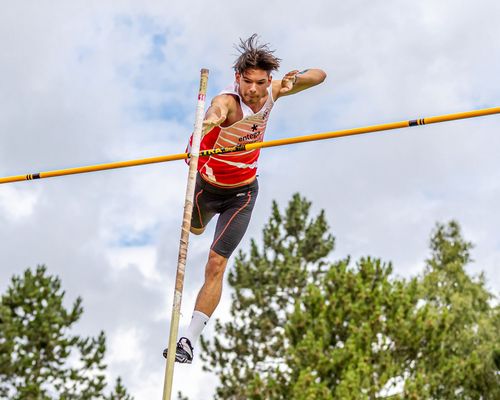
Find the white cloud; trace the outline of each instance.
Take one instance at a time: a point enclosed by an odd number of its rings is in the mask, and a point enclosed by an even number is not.
[[[114,333],[109,340],[109,352],[107,358],[110,363],[122,363],[124,362],[137,364],[137,368],[141,369],[141,359],[136,356],[141,353],[141,334],[135,329],[127,329],[129,330],[120,329]]]
[[[12,186],[4,186],[0,192],[0,215],[4,215],[8,220],[14,220],[26,218],[33,214],[38,198],[36,192],[29,192],[21,190]]]
[[[120,247],[108,250],[108,257],[111,267],[119,270],[125,273],[127,268],[137,268],[145,280],[159,282],[161,278],[157,270],[155,268],[157,259],[156,248],[152,246],[143,246],[139,247]]]

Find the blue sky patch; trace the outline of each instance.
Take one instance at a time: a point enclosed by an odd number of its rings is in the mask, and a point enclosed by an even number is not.
[[[140,231],[135,231],[131,230],[123,233],[119,235],[116,244],[120,247],[138,247],[150,245],[154,243],[154,239],[156,234],[157,228],[153,228]]]
[[[164,52],[165,46],[167,42],[167,37],[166,32],[162,34],[153,34],[151,41],[152,47],[148,57],[151,61],[160,63],[165,62],[166,57]]]

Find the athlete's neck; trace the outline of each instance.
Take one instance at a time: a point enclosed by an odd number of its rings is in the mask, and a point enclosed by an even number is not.
[[[263,107],[268,99],[269,95],[268,93],[264,98],[260,99],[258,103],[249,103],[245,102],[242,96],[240,96],[242,102],[247,106],[255,113],[259,112]]]

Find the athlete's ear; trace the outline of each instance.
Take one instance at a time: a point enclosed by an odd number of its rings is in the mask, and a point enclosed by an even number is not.
[[[238,83],[240,83],[241,75],[239,72],[235,72],[235,81]]]

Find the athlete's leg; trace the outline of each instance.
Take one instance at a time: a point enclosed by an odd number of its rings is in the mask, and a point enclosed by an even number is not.
[[[192,348],[196,343],[210,317],[216,308],[220,300],[222,291],[223,278],[228,259],[218,254],[211,249],[205,271],[205,281],[198,294],[191,320],[184,337],[188,339],[190,348],[192,353]]]
[[[258,193],[258,185],[256,181],[244,192],[237,193],[233,198],[228,200],[223,211],[221,212],[217,222],[215,235],[211,248],[216,253],[229,258],[241,241],[248,227]]]
[[[212,206],[212,204],[216,198],[208,192],[204,190],[205,183],[203,182],[201,177],[198,174],[195,188],[192,214],[190,232],[196,235],[202,234],[205,230],[206,226],[215,214],[216,213]]]
[[[205,231],[205,227],[201,228],[196,228],[192,226],[191,225],[190,232],[196,235],[200,235]]]
[[[189,340],[189,345],[194,345],[198,339],[203,329],[219,303],[221,297],[224,273],[230,256],[236,248],[243,237],[249,223],[252,211],[258,192],[258,185],[256,180],[253,184],[239,191],[223,196],[221,206],[217,211],[220,212],[214,237],[205,271],[205,281],[198,295],[192,318],[185,337]]]
[[[223,278],[228,259],[235,249],[243,237],[249,223],[253,207],[258,190],[257,183],[242,196],[233,195],[218,218],[214,241],[209,256],[205,271],[205,282],[198,295],[195,307],[195,311],[199,311],[209,317],[212,315],[220,300],[222,290]]]
[[[210,317],[219,303],[221,297],[224,273],[228,259],[212,250],[210,250],[208,261],[205,270],[205,281],[198,295],[195,306],[195,311],[201,312],[207,316]]]

